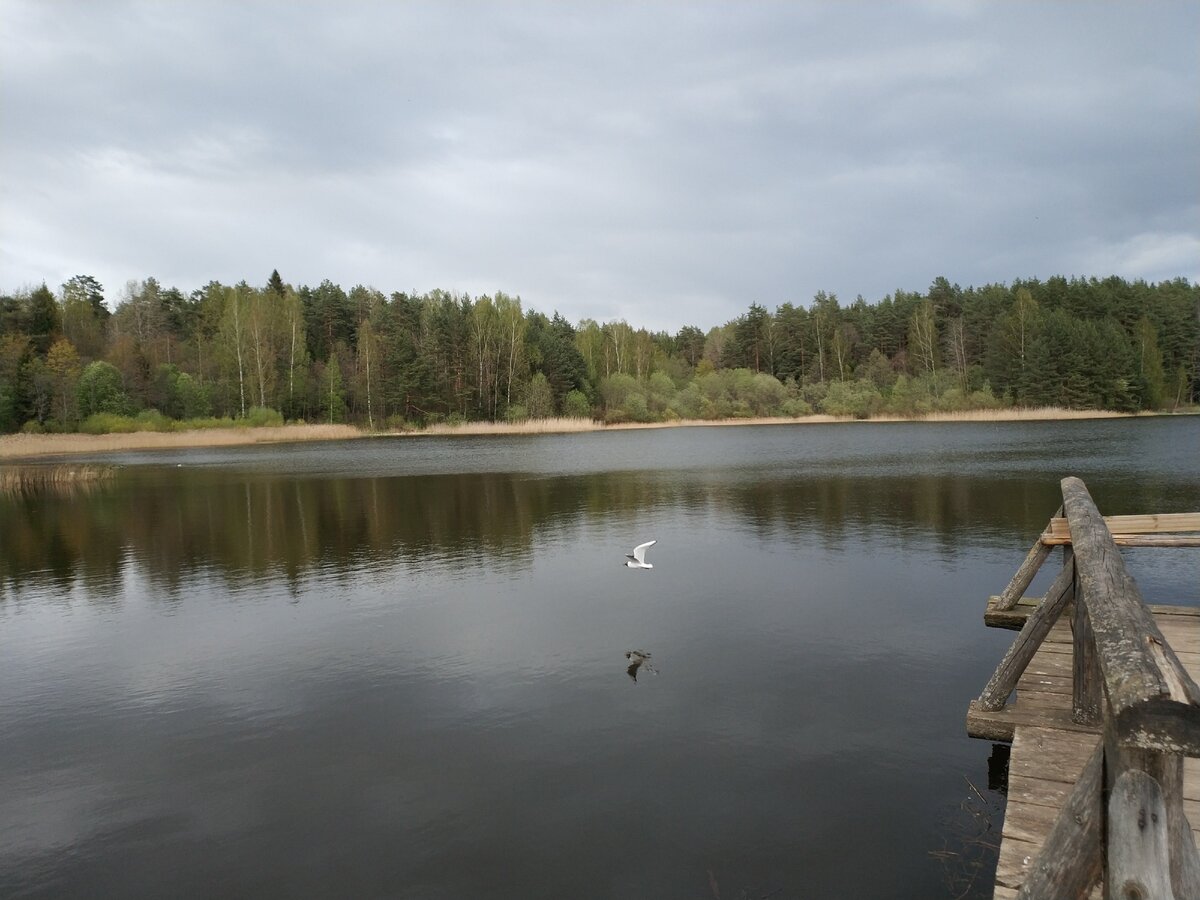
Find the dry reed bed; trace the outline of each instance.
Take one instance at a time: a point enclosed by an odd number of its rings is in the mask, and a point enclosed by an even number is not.
[[[1135,414],[1098,410],[1077,410],[1055,407],[1013,408],[951,412],[935,412],[920,416],[902,416],[880,415],[862,421],[849,417],[815,414],[799,418],[781,417],[760,417],[713,420],[679,420],[666,422],[605,424],[596,420],[563,417],[514,423],[475,422],[458,425],[439,424],[425,429],[403,432],[407,435],[482,435],[495,434],[508,435],[570,433],[621,430],[659,429],[665,428],[754,425],[794,425],[857,422],[971,422],[1050,421],[1129,417]],[[1142,417],[1154,413],[1137,413]]]
[[[363,432],[350,425],[289,425],[274,427],[211,429],[177,432],[141,432],[100,435],[72,434],[23,435],[8,435],[0,437],[0,458],[44,457],[62,454],[230,446],[272,442],[315,441],[353,438],[362,436]]]
[[[287,425],[276,427],[215,429],[164,433],[152,432],[100,435],[69,434],[59,435],[0,435],[0,459],[32,458],[79,453],[228,446],[273,442],[337,440],[365,436],[366,432],[349,425]],[[627,423],[606,425],[591,419],[561,417],[515,423],[474,422],[457,425],[439,424],[417,431],[400,432],[399,436],[531,435],[683,427],[758,425],[797,425],[856,422],[853,418],[824,415],[812,415],[800,418],[768,417],[715,420],[684,420],[660,423]],[[1136,414],[1091,410],[1073,410],[1055,407],[1043,407],[931,413],[921,417],[877,416],[861,422],[974,422],[1053,421],[1129,417]],[[1152,413],[1137,413],[1141,416],[1156,415]]]

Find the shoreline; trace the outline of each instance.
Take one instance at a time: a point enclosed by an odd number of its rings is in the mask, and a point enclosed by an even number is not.
[[[399,432],[368,432],[351,425],[298,424],[269,427],[210,429],[176,432],[140,432],[100,435],[76,434],[0,435],[0,460],[41,459],[90,453],[242,446],[269,443],[291,443],[379,437],[397,437],[566,434],[690,427],[731,427],[753,425],[795,425],[896,423],[900,422],[937,423],[1031,422],[1192,415],[1197,413],[1123,413],[1110,411],[1051,408],[1024,408],[929,414],[921,417],[883,416],[861,419],[817,414],[800,418],[766,417],[717,420],[680,420],[669,422],[604,424],[595,420],[562,418],[515,423],[474,422],[456,426],[438,425],[419,430]]]

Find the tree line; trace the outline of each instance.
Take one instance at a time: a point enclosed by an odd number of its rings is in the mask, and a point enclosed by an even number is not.
[[[1200,287],[1183,278],[1160,282],[1065,277],[963,288],[938,277],[925,293],[898,291],[870,304],[860,296],[848,305],[821,291],[807,304],[784,303],[772,312],[756,302],[734,320],[705,330],[690,324],[673,334],[616,322],[578,321],[525,309],[519,296],[383,292],[359,284],[348,291],[330,281],[293,288],[274,270],[263,286],[210,284],[186,294],[151,277],[127,284],[111,310],[95,277],[75,276],[54,291],[45,285],[0,297],[0,432],[102,428],[106,417],[195,421],[210,419],[352,422],[375,429],[469,420],[519,420],[557,415],[596,417],[610,422],[827,413],[860,417],[1015,405],[1132,410],[1176,409],[1200,398]]]

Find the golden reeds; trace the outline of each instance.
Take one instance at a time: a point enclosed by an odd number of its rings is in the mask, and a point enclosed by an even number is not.
[[[497,435],[553,434],[586,432],[602,430],[606,427],[600,422],[586,418],[564,417],[553,417],[542,419],[531,419],[519,422],[468,422],[460,424],[435,424],[419,431],[404,432],[408,434],[447,435]]]
[[[64,454],[183,448],[230,446],[270,442],[311,441],[355,438],[364,434],[352,425],[313,425],[287,425],[275,427],[211,429],[176,432],[140,432],[96,435],[78,434],[8,435],[0,437],[0,458],[32,458]]]

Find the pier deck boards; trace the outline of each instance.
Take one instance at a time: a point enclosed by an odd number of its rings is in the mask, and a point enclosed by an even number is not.
[[[994,895],[999,900],[1015,898],[1028,866],[1035,858],[1075,781],[1099,739],[1097,730],[1077,725],[1071,721],[1072,683],[1072,634],[1065,617],[1054,626],[1019,681],[1015,699],[999,712],[984,711],[973,702],[968,713],[968,731],[973,737],[1012,742],[1007,801]],[[1200,680],[1200,609],[1156,606],[1150,607],[1163,634],[1193,679]],[[1200,843],[1200,759],[1186,759],[1184,766],[1184,810]],[[996,627],[1017,627],[1031,606],[1023,602],[1004,619],[988,621]],[[1093,896],[1101,896],[1098,887]]]

